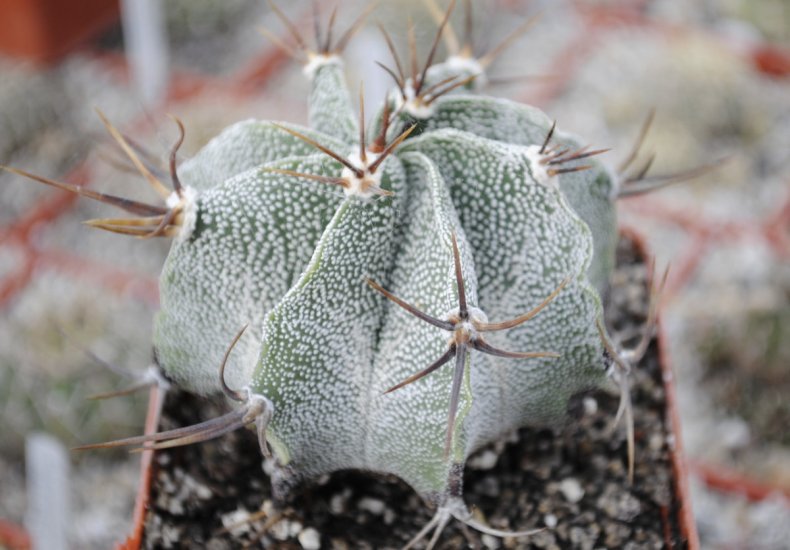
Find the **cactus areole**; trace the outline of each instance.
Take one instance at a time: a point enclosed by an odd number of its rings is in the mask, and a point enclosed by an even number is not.
[[[452,516],[492,535],[501,533],[476,523],[462,505],[463,464],[474,451],[523,426],[543,426],[563,422],[571,395],[613,381],[622,389],[621,411],[628,417],[627,376],[630,355],[618,354],[603,328],[601,296],[613,267],[616,237],[615,204],[621,185],[643,181],[649,164],[630,177],[624,175],[642,140],[617,175],[598,162],[597,154],[563,132],[538,108],[472,93],[487,66],[490,56],[473,59],[469,45],[434,65],[434,52],[449,18],[448,9],[422,71],[413,64],[408,78],[396,56],[397,71],[386,69],[397,83],[366,131],[361,93],[359,113],[346,86],[340,53],[357,23],[335,44],[310,52],[289,22],[309,83],[309,128],[286,123],[249,120],[232,125],[176,169],[176,144],[170,158],[172,190],[163,185],[122,135],[103,118],[111,134],[164,201],[162,208],[74,187],[14,169],[8,170],[118,206],[141,218],[92,220],[90,225],[140,237],[169,236],[174,241],[160,278],[161,308],[155,321],[154,344],[159,367],[167,380],[200,395],[223,393],[237,403],[227,415],[191,427],[99,445],[139,444],[155,449],[202,441],[248,425],[256,425],[262,453],[273,454],[281,479],[300,480],[347,468],[397,475],[439,510],[415,541],[435,528],[434,541]]]

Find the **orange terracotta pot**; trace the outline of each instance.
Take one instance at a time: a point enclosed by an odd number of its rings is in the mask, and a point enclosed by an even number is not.
[[[0,51],[11,56],[24,58],[39,63],[52,63],[86,40],[119,19],[119,0],[1,0],[0,5]]]
[[[0,518],[0,548],[11,550],[31,550],[32,544],[30,537],[23,527]]]
[[[674,371],[671,364],[669,346],[661,316],[659,314],[658,321],[657,339],[659,358],[662,374],[662,379],[665,391],[666,407],[664,414],[664,420],[673,438],[673,443],[670,447],[674,489],[677,508],[678,522],[683,536],[688,543],[687,550],[699,550],[700,546],[698,534],[692,508],[688,477],[688,466],[683,450],[680,419],[674,382]],[[621,227],[621,233],[633,241],[642,259],[654,257],[650,251],[645,238],[635,229],[628,227]]]
[[[137,550],[141,547],[144,530],[145,519],[149,504],[151,486],[153,474],[153,461],[154,451],[142,451],[141,456],[141,476],[135,504],[132,531],[128,537],[116,546],[116,550]],[[157,386],[152,386],[149,396],[149,404],[145,426],[145,434],[149,435],[157,432],[165,396],[165,392]]]

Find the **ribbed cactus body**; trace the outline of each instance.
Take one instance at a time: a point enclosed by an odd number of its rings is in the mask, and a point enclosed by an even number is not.
[[[520,426],[553,424],[564,418],[571,395],[604,382],[603,347],[596,323],[603,313],[599,297],[612,267],[615,237],[614,181],[595,160],[590,170],[552,176],[540,150],[551,126],[550,118],[534,107],[465,93],[438,99],[414,131],[380,167],[378,186],[392,196],[366,196],[272,169],[341,178],[345,168],[307,142],[268,122],[247,121],[230,127],[181,167],[181,179],[197,192],[195,229],[175,241],[161,277],[162,307],[156,323],[155,345],[161,367],[179,384],[206,395],[218,391],[217,368],[234,334],[245,324],[251,325],[226,364],[227,385],[265,396],[275,407],[267,438],[280,462],[309,477],[349,467],[395,474],[429,498],[447,494],[448,474],[477,448]],[[523,352],[552,351],[560,356],[513,360],[472,350],[466,353],[450,453],[444,451],[455,360],[413,383],[386,395],[382,392],[426,367],[447,352],[449,333],[415,317],[365,284],[368,277],[433,317],[445,319],[459,308],[452,239],[458,242],[465,293],[473,320],[496,322],[517,317],[538,305],[565,281],[557,297],[533,319],[508,331],[486,334],[487,341],[499,348]],[[359,161],[359,125],[337,58],[329,58],[311,65],[310,128],[288,127],[345,157]],[[415,119],[404,110],[394,119],[389,135],[397,135]],[[576,148],[577,140],[558,132],[553,143]],[[371,135],[382,126],[381,113],[371,123]]]

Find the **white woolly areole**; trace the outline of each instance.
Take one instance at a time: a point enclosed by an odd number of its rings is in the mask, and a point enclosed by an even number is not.
[[[526,147],[526,151],[525,156],[529,159],[532,174],[535,180],[539,183],[548,187],[555,189],[559,188],[558,175],[550,175],[548,166],[541,162],[547,155],[540,152],[542,146],[536,145],[531,145]]]
[[[347,159],[352,165],[357,167],[364,172],[361,179],[351,170],[345,166],[340,176],[349,183],[348,187],[343,187],[344,191],[347,196],[357,196],[367,199],[377,194],[371,190],[380,188],[381,180],[381,171],[372,174],[368,171],[368,167],[378,159],[379,154],[366,151],[366,162],[362,161],[358,153],[354,152],[348,155]]]
[[[470,318],[475,321],[482,323],[488,323],[488,318],[484,311],[476,307],[472,306],[468,306],[468,310]]]
[[[172,192],[165,201],[166,205],[169,209],[173,209],[180,205],[181,200],[181,196],[176,192]]]
[[[342,65],[342,59],[338,56],[334,54],[311,54],[308,61],[303,68],[303,74],[310,79],[313,78],[318,69],[326,65],[335,64]]]
[[[274,410],[274,406],[270,399],[256,392],[249,386],[245,386],[242,390],[246,395],[246,402],[252,411],[266,411],[264,410],[272,411]]]
[[[159,387],[161,389],[166,390],[172,387],[170,383],[162,374],[160,369],[157,365],[153,364],[148,366],[148,367],[142,376],[142,382]]]
[[[380,153],[373,152],[369,149],[366,148],[365,152],[366,156],[366,162],[363,162],[358,153],[355,151],[351,153],[347,156],[348,161],[355,166],[367,171],[368,167],[378,160],[381,155]]]
[[[455,496],[451,496],[446,499],[439,509],[439,513],[443,512],[457,518],[462,520],[469,516],[470,514],[462,498]]]
[[[416,96],[411,79],[408,79],[404,87],[404,92],[406,99],[398,92],[395,93],[395,101],[396,105],[395,111],[402,110],[417,119],[426,119],[432,117],[435,111],[435,107],[424,103]]]
[[[468,305],[467,309],[469,316],[470,321],[472,320],[483,323],[488,323],[488,318],[484,311],[474,306]],[[448,319],[453,317],[456,318],[460,317],[460,311],[457,307],[447,312],[444,318]]]
[[[452,55],[446,59],[445,64],[448,69],[461,75],[467,74],[476,76],[472,82],[473,88],[478,89],[484,87],[488,81],[484,68],[476,58],[470,56],[458,55]]]
[[[455,330],[462,329],[466,330],[471,337],[477,337],[478,332],[473,323],[475,322],[483,324],[488,323],[488,316],[480,309],[473,306],[467,306],[468,316],[468,320],[460,322],[455,325]],[[454,308],[446,314],[445,319],[456,319],[460,318],[460,313],[459,308]]]
[[[182,222],[178,233],[176,237],[176,242],[181,242],[189,238],[194,230],[197,218],[197,194],[196,190],[188,186],[184,186],[180,195],[174,191],[166,200],[166,205],[171,209],[178,207],[181,209]]]

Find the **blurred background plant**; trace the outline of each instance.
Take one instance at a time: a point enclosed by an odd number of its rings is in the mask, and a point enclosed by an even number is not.
[[[594,144],[614,148],[612,163],[624,157],[645,115],[654,107],[658,113],[644,149],[656,153],[655,173],[670,172],[729,155],[726,167],[699,180],[649,196],[622,201],[622,221],[646,234],[661,263],[673,264],[664,313],[677,380],[686,448],[692,462],[694,503],[704,547],[782,548],[790,536],[790,444],[788,440],[790,237],[790,3],[786,0],[475,0],[476,40],[481,50],[512,29],[514,20],[543,11],[541,21],[497,62],[491,73],[496,93],[540,106],[567,128],[592,138]],[[97,402],[87,396],[121,387],[124,382],[92,360],[85,349],[122,368],[143,370],[151,361],[150,328],[157,301],[156,278],[167,251],[165,243],[127,239],[90,230],[79,221],[106,214],[106,209],[0,173],[0,517],[22,524],[28,502],[23,464],[26,436],[43,430],[67,446],[139,433],[145,412],[145,396]],[[126,196],[149,199],[139,178],[113,168],[118,158],[92,109],[98,105],[116,124],[161,159],[177,135],[165,112],[181,116],[187,128],[185,159],[227,124],[249,117],[305,121],[306,86],[299,68],[257,33],[258,26],[281,30],[264,1],[161,0],[166,69],[162,96],[145,102],[124,52],[124,31],[116,17],[66,54],[42,64],[6,54],[0,57],[0,163]],[[128,531],[137,476],[137,462],[122,453],[71,455],[72,546],[105,548]],[[370,103],[389,82],[372,61],[390,59],[372,24],[351,43],[348,53],[349,82],[364,80]],[[384,0],[374,15],[402,35],[408,12],[415,18],[419,40],[429,41],[436,27],[421,1]],[[309,30],[313,13],[309,1],[287,2],[288,11]],[[344,0],[340,14],[350,19],[364,1]]]

